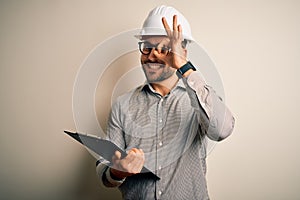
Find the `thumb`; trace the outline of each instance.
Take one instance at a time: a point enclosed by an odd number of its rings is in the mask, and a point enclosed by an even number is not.
[[[115,151],[114,157],[115,155],[116,159],[121,159],[121,153],[119,151]]]
[[[121,158],[121,153],[119,151],[115,151],[115,153],[112,158],[113,163],[117,162],[116,161],[116,160],[120,160]]]

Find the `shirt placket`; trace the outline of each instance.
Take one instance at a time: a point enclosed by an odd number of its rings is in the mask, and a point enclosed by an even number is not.
[[[161,97],[158,102],[157,107],[157,117],[156,140],[156,172],[159,177],[163,177],[161,173],[163,163],[158,162],[163,159],[157,159],[161,157],[160,156],[158,153],[160,148],[162,148],[163,144],[163,135],[162,131],[163,131],[164,118],[163,114],[164,115],[163,111],[164,99],[165,98]],[[156,182],[156,195],[157,199],[161,199],[161,197],[164,191],[163,190],[163,180],[161,180]]]

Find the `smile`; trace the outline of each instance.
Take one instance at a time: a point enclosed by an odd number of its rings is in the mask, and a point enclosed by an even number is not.
[[[156,63],[147,63],[146,66],[150,69],[156,70],[160,68],[163,68],[164,66],[164,64]]]

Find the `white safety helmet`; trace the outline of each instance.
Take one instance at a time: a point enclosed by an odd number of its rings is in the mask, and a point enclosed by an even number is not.
[[[177,22],[178,26],[180,24],[182,28],[183,38],[189,41],[194,41],[194,40],[191,33],[191,29],[189,24],[185,17],[178,11],[175,8],[163,5],[155,8],[151,11],[150,12],[143,24],[143,26],[141,30],[138,35],[135,36],[140,39],[144,36],[156,36],[167,35],[167,34],[164,27],[162,23],[162,17],[165,17],[169,26],[170,26],[171,30],[173,26],[173,16],[177,14]]]

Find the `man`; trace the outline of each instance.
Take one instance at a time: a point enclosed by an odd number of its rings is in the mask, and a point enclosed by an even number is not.
[[[221,100],[215,93],[213,89],[207,85],[199,73],[187,59],[187,44],[193,40],[189,25],[181,13],[171,7],[159,6],[151,11],[144,23],[143,28],[138,37],[141,41],[139,47],[141,54],[141,64],[147,80],[145,84],[120,97],[113,105],[108,124],[107,138],[128,152],[127,157],[121,157],[120,152],[115,152],[112,163],[99,159],[97,167],[97,172],[103,184],[108,187],[118,187],[122,193],[123,199],[193,199],[209,199],[205,177],[206,171],[206,146],[207,138],[216,141],[221,141],[231,134],[234,124],[234,118]],[[140,173],[144,165],[160,178],[150,173]]]

